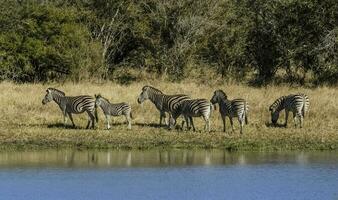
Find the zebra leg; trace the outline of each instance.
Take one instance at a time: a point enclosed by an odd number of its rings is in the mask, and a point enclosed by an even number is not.
[[[301,110],[302,117],[304,118],[305,114],[305,104],[303,104],[303,106]]]
[[[173,128],[176,124],[177,123],[177,119],[173,119],[175,118],[171,115],[170,115],[168,123],[168,128],[169,130],[173,129]]]
[[[164,113],[162,117],[163,121],[164,119],[164,123],[167,127],[168,123],[165,112],[162,113]]]
[[[191,126],[193,129],[193,131],[195,131],[195,127],[193,123],[193,119],[190,115],[189,117],[189,122]],[[191,128],[190,127],[190,129],[191,129]]]
[[[172,118],[173,118],[171,113],[169,113],[168,121],[167,119],[166,121],[166,116],[164,116],[165,122],[168,127],[170,127],[170,122]]]
[[[289,112],[286,110],[285,111],[285,121],[284,126],[287,127],[288,117]]]
[[[66,111],[63,111],[64,125],[65,127],[67,124],[67,115]]]
[[[109,131],[110,127],[110,123],[111,119],[110,120],[110,115],[106,115],[105,118],[106,116],[106,122],[107,128]]]
[[[302,124],[303,120],[302,117],[302,113],[300,112],[299,111],[296,115],[298,119],[298,123],[300,128],[302,128]]]
[[[72,123],[73,127],[75,127],[75,124],[73,120],[72,115],[69,111],[68,114],[68,115]]]
[[[165,112],[161,111],[160,112],[160,123],[159,123],[161,127],[162,125],[162,119],[164,118],[165,120]]]
[[[234,131],[233,122],[232,117],[229,117],[232,130],[233,133]]]
[[[226,119],[224,115],[221,115],[223,123],[223,132],[226,132]]]
[[[68,116],[64,115],[64,126],[68,125],[67,124],[67,117]]]
[[[128,129],[131,129],[131,120],[130,113],[129,113],[125,115],[128,125]]]
[[[182,120],[182,131],[184,127],[183,126],[184,126],[184,122],[185,121],[186,122],[187,130],[191,130],[190,129],[189,119],[188,116],[184,115],[184,120],[184,121],[183,122]]]
[[[95,114],[93,113],[91,113],[91,120],[92,124],[91,128],[94,129],[95,127]]]
[[[210,122],[208,117],[203,116],[203,118],[205,121],[205,131],[206,129],[209,133],[210,131]]]
[[[90,116],[90,115],[88,111],[86,111],[89,117],[88,120],[87,124],[86,129],[88,129],[90,125],[90,118],[89,120]]]
[[[194,131],[196,131],[193,121],[193,118],[191,117],[189,117],[193,130]]]
[[[90,117],[90,115],[88,111],[87,112],[88,116],[89,116],[86,128],[87,130],[89,127],[91,122]]]
[[[181,128],[183,132],[184,123],[185,125],[185,120],[182,120],[181,127]]]
[[[208,117],[207,122],[208,128],[208,132],[210,132],[210,119]]]
[[[89,115],[88,123],[86,128],[87,130],[90,126],[93,130],[95,125],[94,119],[95,121],[95,117],[94,114],[88,111],[87,110],[88,117]]]
[[[240,134],[243,134],[243,131],[244,119],[245,121],[244,117],[238,117],[238,119],[240,126]]]
[[[295,128],[297,127],[297,114],[293,112],[293,116]]]

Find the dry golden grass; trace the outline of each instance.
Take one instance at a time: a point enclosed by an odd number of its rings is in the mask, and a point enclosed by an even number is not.
[[[211,86],[207,84],[201,85],[194,83],[163,83],[154,81],[150,83],[136,83],[126,86],[109,83],[98,84],[86,83],[74,84],[70,83],[60,84],[17,84],[6,82],[0,83],[0,101],[1,105],[0,110],[1,115],[0,120],[1,131],[0,136],[0,143],[3,148],[33,148],[56,147],[111,148],[151,148],[155,147],[192,148],[225,148],[233,150],[239,149],[243,150],[318,149],[338,149],[338,92],[337,88],[322,87],[313,89],[305,88],[292,88],[285,86],[272,86],[264,88],[254,88],[242,85],[223,85]],[[159,113],[150,101],[145,102],[143,106],[137,104],[136,99],[145,84],[153,85],[168,94],[181,93],[187,94],[194,98],[205,98],[210,99],[215,89],[223,89],[230,99],[241,97],[247,99],[250,105],[249,124],[244,129],[244,135],[240,136],[237,119],[235,122],[235,133],[223,133],[220,116],[217,110],[212,113],[211,123],[212,133],[202,132],[204,123],[200,118],[195,119],[195,124],[198,131],[194,132],[177,130],[169,131],[162,127],[157,127],[159,120]],[[113,102],[127,102],[131,104],[134,116],[132,130],[128,131],[124,117],[114,117],[114,124],[111,130],[105,130],[105,118],[99,109],[99,121],[96,130],[84,130],[87,120],[87,114],[73,115],[77,129],[66,128],[62,126],[63,118],[57,105],[53,102],[43,106],[41,102],[48,87],[54,87],[63,91],[68,95],[73,96],[83,94],[95,95],[99,93]],[[289,117],[289,128],[276,128],[265,126],[269,119],[268,107],[278,96],[300,92],[307,94],[310,99],[310,109],[305,118],[305,125],[304,129],[294,128],[292,117]],[[284,112],[280,117],[279,123],[284,122]],[[229,120],[226,127],[230,130]]]

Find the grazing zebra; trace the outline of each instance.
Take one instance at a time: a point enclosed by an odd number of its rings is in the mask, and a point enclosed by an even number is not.
[[[163,93],[159,90],[153,87],[149,86],[144,86],[137,100],[139,104],[143,103],[145,100],[149,99],[156,107],[160,112],[160,127],[162,124],[162,120],[163,118],[166,122],[165,117],[166,117],[165,113],[168,112],[169,114],[169,118],[171,118],[171,115],[172,111],[176,109],[177,107],[182,101],[191,98],[188,96],[183,94],[171,95],[167,95]]]
[[[100,95],[95,95],[95,104],[96,108],[97,106],[101,107],[102,111],[103,111],[106,118],[107,125],[107,129],[110,129],[110,117],[113,116],[119,116],[124,115],[127,121],[128,125],[128,129],[131,129],[131,122],[132,116],[131,107],[129,104],[122,102],[124,103],[111,104],[107,99],[103,97],[99,94]]]
[[[82,112],[87,112],[88,116],[89,116],[88,123],[86,127],[87,129],[91,124],[91,128],[94,128],[94,123],[95,125],[94,119],[94,117],[96,121],[98,121],[97,114],[95,107],[95,101],[93,97],[85,95],[79,96],[65,96],[65,93],[57,89],[52,88],[48,88],[46,91],[47,93],[42,101],[42,104],[46,104],[49,102],[54,100],[59,106],[62,112],[64,119],[64,125],[66,125],[67,121],[67,115],[68,115],[71,121],[73,126],[75,127],[75,125],[72,117],[72,113],[77,114],[84,113]]]
[[[193,121],[193,117],[198,117],[202,116],[205,122],[205,130],[210,131],[210,115],[213,107],[211,103],[208,100],[204,99],[189,99],[181,102],[178,106],[172,113],[172,119],[170,119],[170,127],[171,127],[176,124],[176,121],[178,117],[182,114],[184,118],[187,125],[188,131],[190,128],[190,124],[192,125],[193,131],[196,131]],[[184,120],[182,123],[182,129],[184,125]]]
[[[284,110],[285,108],[285,128],[287,125],[288,118],[288,114],[290,111],[294,114],[293,115],[295,126],[296,128],[297,126],[297,117],[298,117],[300,124],[300,128],[302,128],[303,124],[303,120],[305,116],[305,112],[307,112],[310,104],[308,96],[304,94],[292,94],[287,96],[283,96],[279,98],[269,107],[269,111],[271,112],[271,119],[273,124],[276,125],[278,120],[280,111]]]
[[[219,110],[222,118],[223,124],[223,130],[225,133],[226,129],[226,116],[228,116],[230,120],[232,131],[234,131],[232,118],[237,116],[240,126],[240,132],[242,135],[243,131],[243,126],[245,121],[245,124],[248,124],[248,119],[247,115],[249,106],[247,102],[243,99],[240,99],[228,100],[227,96],[224,91],[220,90],[216,90],[213,95],[211,99],[211,103],[216,104],[218,103],[220,108]]]

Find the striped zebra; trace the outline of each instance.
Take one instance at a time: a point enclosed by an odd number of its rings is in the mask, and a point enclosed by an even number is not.
[[[243,99],[238,99],[228,100],[227,96],[225,92],[221,90],[216,90],[213,95],[211,99],[211,103],[216,104],[218,103],[220,108],[219,109],[222,118],[223,124],[223,130],[225,133],[226,129],[226,116],[230,117],[229,118],[232,130],[234,133],[233,122],[232,118],[237,117],[240,125],[240,132],[242,135],[243,131],[244,121],[246,125],[247,123],[248,125],[248,117],[247,115],[249,106],[247,102]]]
[[[128,129],[132,129],[131,128],[132,110],[130,105],[124,102],[123,103],[111,104],[108,99],[107,99],[103,97],[99,94],[100,95],[95,95],[95,106],[97,107],[99,106],[102,110],[106,118],[107,128],[108,129],[110,129],[110,117],[113,116],[119,116],[124,115],[127,121],[128,125]]]
[[[183,94],[171,95],[167,95],[155,88],[150,86],[144,86],[137,100],[139,104],[143,103],[144,101],[149,99],[156,107],[160,112],[160,127],[162,124],[162,119],[164,119],[166,123],[167,124],[166,120],[165,120],[166,116],[165,112],[169,113],[169,118],[170,120],[172,111],[176,109],[177,107],[182,101],[191,98],[188,96]]]
[[[95,123],[94,120],[98,121],[97,114],[95,107],[95,101],[93,97],[87,95],[77,96],[65,96],[65,93],[57,89],[53,88],[48,88],[46,91],[47,93],[42,101],[43,106],[49,102],[54,101],[59,105],[64,118],[64,125],[66,125],[67,121],[67,115],[68,115],[72,123],[73,127],[75,127],[75,124],[72,117],[72,113],[75,114],[79,114],[85,112],[87,112],[88,116],[89,116],[88,123],[86,127],[88,129],[91,124],[91,128],[94,128]]]
[[[176,124],[177,117],[178,118],[182,114],[184,118],[187,125],[187,129],[189,130],[191,125],[193,129],[193,131],[196,131],[193,121],[193,117],[198,117],[202,116],[205,122],[205,130],[210,131],[210,117],[213,106],[212,105],[208,100],[204,99],[189,99],[181,102],[179,106],[172,112],[172,118],[170,121],[170,127],[171,127]],[[184,125],[184,124],[184,120],[182,123],[182,130]]]
[[[295,123],[295,127],[297,127],[297,117],[299,120],[299,124],[301,129],[303,126],[303,120],[305,116],[305,112],[307,112],[309,108],[310,104],[308,96],[304,94],[292,94],[287,96],[283,96],[279,98],[269,107],[269,111],[271,112],[271,120],[274,125],[276,125],[279,117],[279,113],[284,109],[285,109],[285,122],[284,126],[287,127],[288,115],[290,111],[293,113],[294,123]]]

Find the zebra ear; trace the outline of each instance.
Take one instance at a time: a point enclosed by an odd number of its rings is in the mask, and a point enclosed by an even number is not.
[[[50,89],[49,88],[45,91],[48,93],[50,93]]]
[[[142,91],[146,91],[145,90],[149,89],[150,86],[146,85],[142,88]]]
[[[97,96],[98,95],[94,94],[94,97],[97,98]]]

